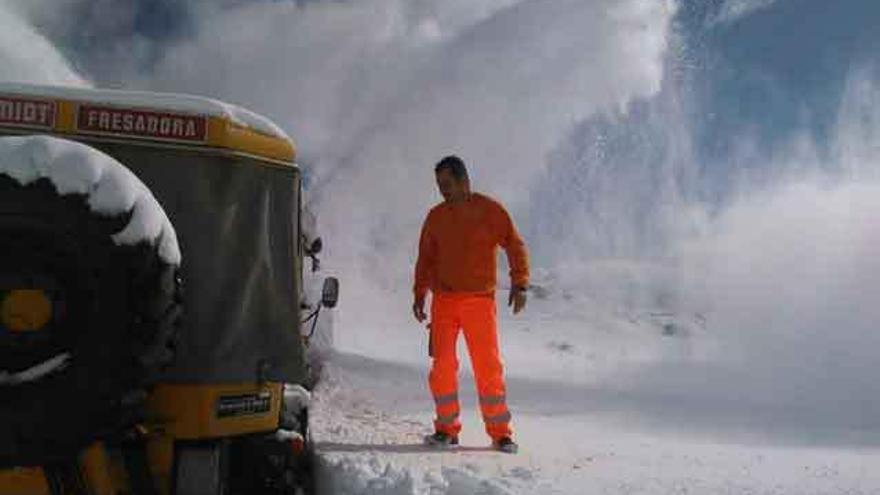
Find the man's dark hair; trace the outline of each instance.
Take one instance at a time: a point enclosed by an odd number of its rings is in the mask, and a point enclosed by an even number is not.
[[[468,174],[466,166],[462,159],[455,155],[451,155],[445,157],[438,162],[435,167],[435,173],[438,173],[443,170],[448,170],[454,178],[460,181],[468,179]]]

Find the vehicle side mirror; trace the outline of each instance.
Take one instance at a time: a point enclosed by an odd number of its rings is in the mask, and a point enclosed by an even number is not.
[[[337,278],[333,277],[329,277],[324,280],[322,292],[322,299],[321,304],[325,307],[331,309],[337,305],[339,294],[339,282]]]
[[[311,255],[315,255],[319,254],[322,250],[323,245],[321,237],[316,237],[308,248],[308,253]]]

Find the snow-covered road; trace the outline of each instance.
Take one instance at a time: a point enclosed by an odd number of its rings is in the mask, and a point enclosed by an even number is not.
[[[483,435],[470,376],[462,376],[463,445],[455,451],[437,451],[421,446],[421,436],[430,431],[431,405],[425,385],[426,367],[339,353],[330,358],[315,396],[312,433],[321,462],[319,476],[321,493],[406,495],[413,494],[719,494],[880,494],[880,445],[853,432],[849,438],[841,428],[812,439],[802,431],[801,422],[786,429],[781,412],[764,409],[748,415],[749,405],[733,401],[698,410],[669,397],[555,381],[530,381],[511,377],[508,385],[521,452],[516,456],[489,451],[487,438]]]

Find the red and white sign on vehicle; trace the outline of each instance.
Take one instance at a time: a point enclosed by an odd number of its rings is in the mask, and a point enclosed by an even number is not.
[[[207,138],[207,117],[169,112],[157,112],[113,107],[86,105],[80,105],[77,115],[77,129],[81,132],[145,138],[149,139],[194,142],[204,142]]]
[[[25,99],[14,97],[0,96],[0,125],[16,127],[38,128],[45,129],[51,129],[55,126],[56,109],[56,104],[52,101]]]

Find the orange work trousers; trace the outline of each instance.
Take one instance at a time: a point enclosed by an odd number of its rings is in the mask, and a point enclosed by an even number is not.
[[[493,296],[439,293],[434,295],[431,310],[431,343],[433,351],[433,364],[429,376],[429,382],[436,406],[435,429],[457,437],[461,429],[458,389],[458,372],[459,364],[456,349],[459,332],[463,330],[475,377],[481,410],[487,434],[494,440],[512,436],[511,417],[506,401],[506,390],[503,373],[503,364],[500,356],[497,331],[496,304]]]

